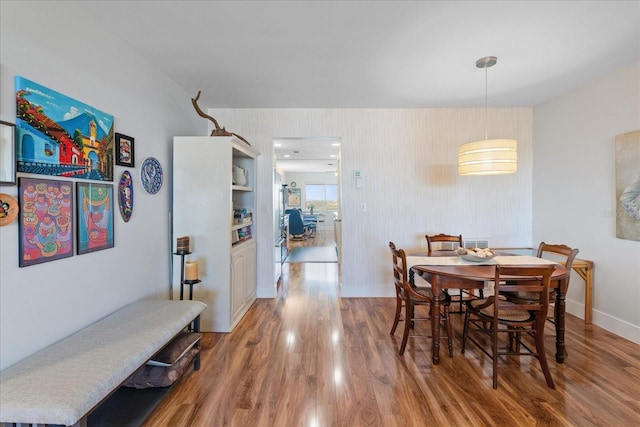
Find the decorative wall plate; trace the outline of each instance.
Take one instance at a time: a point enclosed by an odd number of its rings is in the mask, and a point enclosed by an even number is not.
[[[140,174],[143,187],[149,194],[156,194],[161,189],[163,181],[163,173],[162,168],[158,160],[152,157],[148,157],[143,161]]]
[[[134,199],[133,182],[131,174],[126,170],[122,175],[119,183],[118,190],[118,199],[120,211],[122,217],[124,222],[128,222],[131,217],[133,208]]]
[[[14,197],[8,194],[4,193],[0,193],[0,226],[4,226],[9,224],[15,220],[17,216],[19,211],[19,207],[18,203]]]

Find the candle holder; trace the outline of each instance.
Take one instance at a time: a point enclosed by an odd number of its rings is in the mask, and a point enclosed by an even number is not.
[[[189,300],[191,300],[193,296],[193,286],[202,281],[198,279],[193,280],[189,279],[185,279],[185,257],[193,252],[187,251],[177,251],[173,254],[181,257],[181,264],[180,287],[180,300],[184,300],[184,285],[189,286]]]
[[[183,286],[185,285],[189,286],[189,300],[192,300],[193,294],[193,286],[202,281],[198,279],[194,280],[186,280],[186,279],[182,282],[181,289],[181,301],[183,298]]]

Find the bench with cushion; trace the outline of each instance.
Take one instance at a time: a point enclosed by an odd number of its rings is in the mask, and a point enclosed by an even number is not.
[[[88,414],[117,389],[136,371],[192,323],[196,332],[199,328],[199,315],[207,305],[199,301],[174,301],[146,300],[131,304],[64,339],[30,356],[0,372],[0,423],[51,424],[55,425],[78,426],[86,425]],[[198,354],[193,362],[196,370],[199,365]]]

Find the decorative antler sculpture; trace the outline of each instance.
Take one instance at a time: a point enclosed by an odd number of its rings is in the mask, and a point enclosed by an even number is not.
[[[196,97],[191,99],[194,107],[198,115],[204,118],[211,120],[215,127],[211,132],[210,136],[235,136],[250,146],[250,143],[240,135],[230,132],[226,131],[224,127],[221,128],[218,123],[214,117],[208,115],[201,110],[197,103],[201,93],[199,90]]]

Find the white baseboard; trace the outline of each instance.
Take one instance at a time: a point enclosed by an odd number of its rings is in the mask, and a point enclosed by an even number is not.
[[[601,311],[593,310],[592,319],[593,324],[621,337],[640,345],[640,326],[632,324],[626,321],[619,319]],[[568,299],[567,298],[566,303],[567,312],[575,316],[584,320],[584,304]]]

